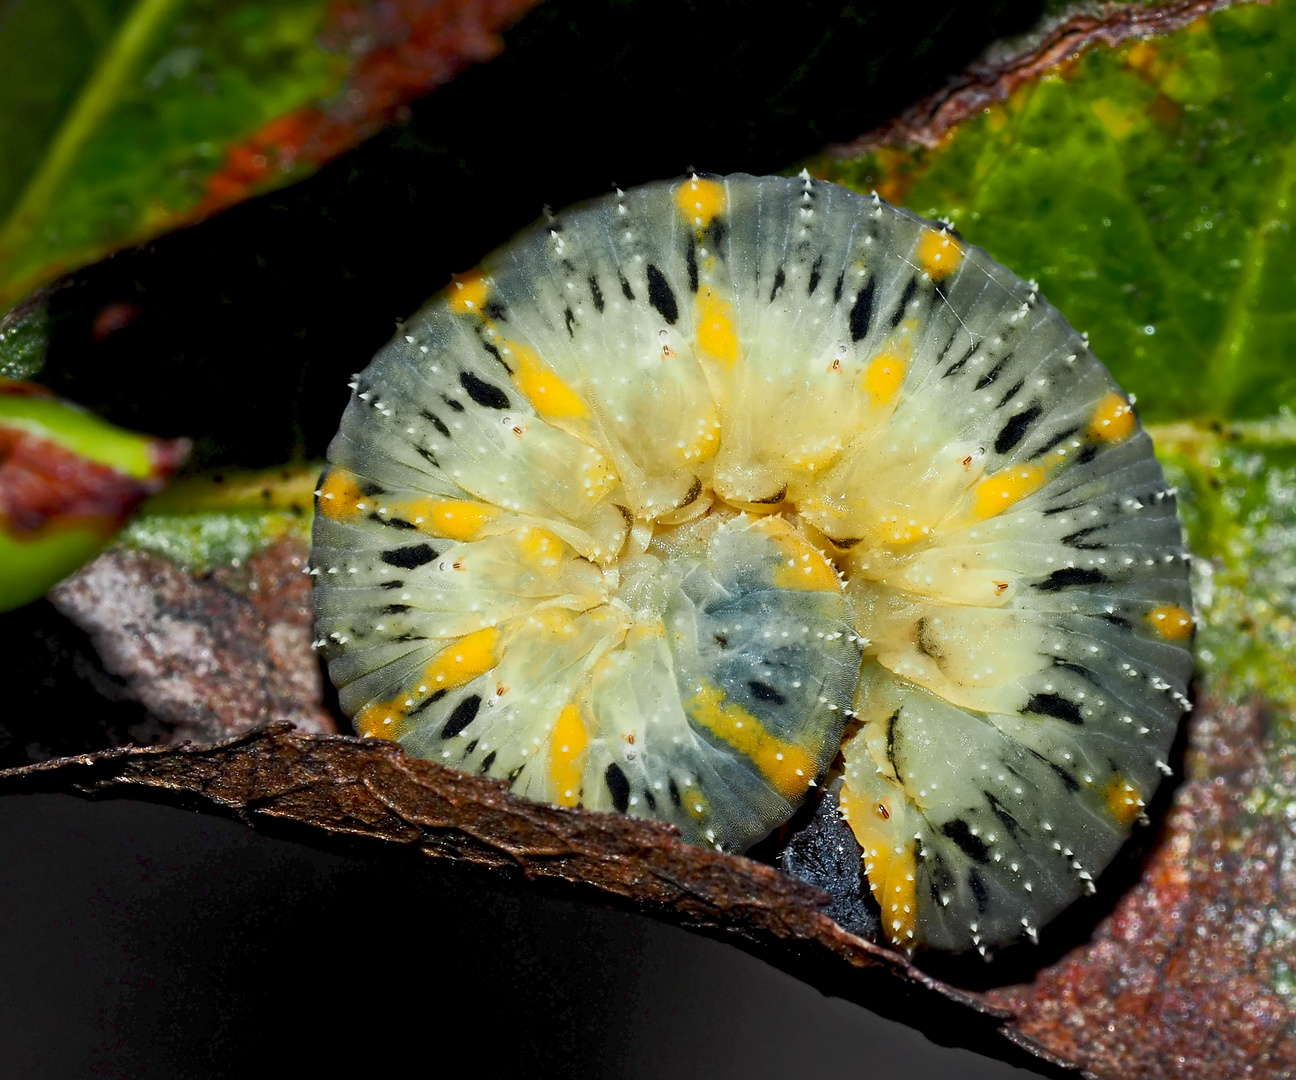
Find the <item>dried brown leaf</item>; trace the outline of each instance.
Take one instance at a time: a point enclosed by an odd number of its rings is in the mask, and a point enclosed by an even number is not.
[[[0,772],[0,795],[50,791],[145,798],[234,816],[252,826],[281,831],[287,826],[296,838],[350,846],[362,840],[536,882],[567,895],[614,904],[735,943],[816,986],[927,1030],[932,1037],[1026,1064],[1023,1046],[1056,1065],[1058,1061],[1019,1035],[1010,1043],[998,1031],[1008,1012],[936,980],[893,951],[849,934],[823,913],[827,894],[762,863],[685,844],[671,826],[617,815],[553,807],[514,797],[502,781],[471,776],[408,757],[394,744],[378,740],[304,734],[278,722],[216,745],[169,748],[120,748]]]
[[[311,636],[310,586],[303,572],[308,552],[301,540],[284,539],[253,555],[243,567],[225,567],[208,576],[193,576],[160,556],[118,547],[98,557],[52,591],[49,598],[59,610],[88,632],[108,671],[124,681],[131,694],[161,720],[176,727],[174,741],[210,742],[245,732],[269,720],[284,720],[305,731],[330,734],[339,728],[324,704],[321,674],[309,647]]]

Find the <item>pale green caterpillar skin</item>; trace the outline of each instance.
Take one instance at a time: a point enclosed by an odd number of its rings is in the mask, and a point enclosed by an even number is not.
[[[537,800],[665,819],[692,841],[740,851],[787,819],[843,753],[837,791],[893,943],[959,951],[1033,933],[1086,889],[1121,845],[1164,772],[1192,670],[1187,559],[1171,493],[1129,404],[1083,340],[1039,293],[948,230],[881,201],[805,177],[690,178],[617,193],[571,209],[521,234],[425,305],[357,379],[320,488],[313,560],[319,645],[360,733],[399,740],[409,753],[509,781],[514,792]]]

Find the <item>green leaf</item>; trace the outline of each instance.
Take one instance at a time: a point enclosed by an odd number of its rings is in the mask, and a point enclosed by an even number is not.
[[[73,267],[303,175],[389,121],[404,103],[499,48],[495,34],[537,0],[485,5],[466,0],[408,4],[394,19],[377,4],[338,5],[316,0],[6,0],[0,17],[0,309]]]
[[[819,171],[861,190],[873,189],[926,215],[949,218],[963,234],[1025,277],[1033,277],[1073,324],[1090,332],[1096,353],[1137,397],[1145,419],[1163,421],[1186,417],[1259,418],[1296,403],[1296,372],[1286,354],[1296,326],[1289,288],[1296,247],[1291,228],[1296,204],[1296,5],[1280,0],[1271,6],[1239,4],[1166,37],[1089,50],[1081,59],[1027,84],[947,134],[937,148],[880,148],[857,159],[820,163]]]
[[[121,542],[129,547],[154,552],[191,571],[201,574],[216,567],[243,563],[257,551],[286,536],[295,536],[309,544],[314,489],[323,463],[315,463],[280,469],[221,473],[182,479],[146,502],[121,535]]]
[[[341,84],[346,62],[315,45],[326,8],[316,0],[229,4],[208,0],[88,0],[82,3],[50,1],[39,4],[9,4],[10,21],[0,37],[0,70],[8,73],[0,88],[0,143],[6,150],[0,176],[0,303],[9,302],[58,271],[155,232],[191,212],[205,197],[204,181],[222,165],[226,146],[288,110],[326,97]],[[28,117],[20,104],[30,95],[39,105]]]
[[[1169,479],[1179,487],[1181,515],[1197,558],[1194,592],[1202,613],[1196,647],[1199,666],[1216,695],[1225,703],[1240,704],[1258,695],[1284,707],[1275,716],[1282,735],[1273,744],[1285,748],[1296,735],[1296,685],[1292,680],[1291,657],[1296,655],[1296,420],[1288,414],[1270,420],[1207,428],[1192,424],[1179,424],[1155,430],[1156,445]]]

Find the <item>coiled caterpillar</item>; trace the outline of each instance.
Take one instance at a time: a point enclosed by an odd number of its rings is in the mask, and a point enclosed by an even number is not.
[[[787,819],[842,753],[838,794],[893,943],[961,951],[1029,935],[1088,888],[1122,843],[1159,781],[1192,675],[1188,562],[1172,496],[1130,404],[1085,342],[1037,291],[943,226],[803,174],[800,178],[693,177],[598,198],[530,228],[431,299],[357,378],[319,490],[313,561],[319,642],[357,730],[456,768],[506,778],[516,793],[542,801],[666,819],[692,841],[739,852]]]

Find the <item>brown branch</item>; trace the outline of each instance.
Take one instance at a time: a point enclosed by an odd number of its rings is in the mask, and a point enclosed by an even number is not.
[[[1019,1034],[1001,1030],[1012,1014],[929,976],[902,955],[848,933],[823,913],[827,895],[765,864],[700,848],[681,842],[672,826],[622,816],[541,805],[510,795],[503,782],[467,775],[407,756],[392,742],[300,733],[279,722],[215,745],[114,749],[0,772],[0,795],[41,792],[145,798],[224,813],[261,829],[293,831],[295,838],[329,846],[370,842],[537,882],[548,888],[597,900],[729,940],[820,988],[926,1030],[931,1037],[1039,1068],[1023,1049],[1058,1067],[1064,1063]]]

